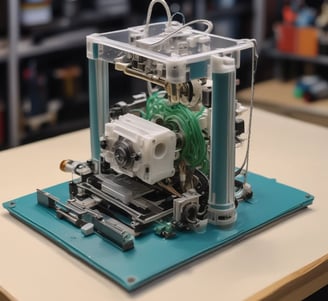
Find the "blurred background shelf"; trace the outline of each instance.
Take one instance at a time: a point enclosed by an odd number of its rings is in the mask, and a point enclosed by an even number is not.
[[[261,52],[261,58],[267,61],[267,65],[271,67],[270,75],[275,78],[283,81],[288,80],[307,74],[314,74],[321,75],[324,77],[328,75],[326,71],[328,64],[328,55],[319,54],[315,56],[310,56],[300,55],[293,53],[282,52],[275,47],[274,39],[268,39],[262,43]]]
[[[0,76],[3,80],[0,85],[0,149],[11,147],[60,134],[77,129],[87,127],[88,109],[87,103],[88,93],[87,64],[85,45],[85,39],[88,33],[110,31],[144,23],[147,10],[150,0],[54,0],[50,1],[4,0],[0,4]],[[214,24],[214,33],[237,38],[254,37],[254,28],[259,28],[253,24],[259,19],[259,0],[167,0],[172,12],[179,11],[184,13],[187,22],[196,18],[203,18],[210,19]],[[115,86],[120,95],[113,95],[122,99],[127,95],[145,90],[144,86],[140,83],[130,83],[117,77],[116,73],[110,71],[111,85]],[[49,20],[43,24],[30,24],[36,20],[26,13],[34,12],[29,10],[34,5],[41,6],[50,16]],[[55,117],[46,120],[46,111],[52,99],[56,99],[59,104]],[[153,14],[152,22],[165,20],[165,12],[160,5],[155,5]],[[74,81],[74,95],[68,95],[67,86]],[[30,124],[38,123],[34,130],[30,130]],[[82,105],[78,100],[82,95],[85,100]],[[84,109],[77,110],[79,106]]]
[[[262,54],[277,60],[287,60],[291,61],[307,63],[316,64],[327,66],[328,66],[328,55],[319,55],[321,54],[314,56],[305,56],[297,55],[293,53],[288,53],[282,52],[276,49],[275,45],[273,40],[267,40],[263,45],[262,50]]]
[[[0,148],[6,148],[56,135],[88,126],[85,121],[88,117],[88,86],[86,58],[85,54],[86,36],[97,31],[112,30],[127,26],[129,21],[130,5],[129,0],[114,0],[102,1],[54,0],[48,1],[6,0],[0,2],[0,40],[0,76],[4,79],[0,87],[0,137]],[[58,104],[58,110],[50,114],[46,112],[50,102],[56,97]],[[28,125],[37,122],[41,123],[32,132]],[[82,94],[85,100],[83,104],[79,101]]]
[[[64,132],[87,127],[88,109],[88,83],[85,38],[89,33],[109,31],[144,24],[149,0],[66,0],[38,1],[51,3],[52,17],[48,23],[38,26],[26,26],[21,21],[22,5],[27,0],[2,0],[0,4],[0,76],[2,80],[0,86],[0,149],[12,147],[25,143],[53,136]],[[276,49],[273,26],[276,22],[281,20],[281,11],[284,1],[264,0],[167,0],[172,12],[183,11],[187,22],[199,18],[210,19],[214,25],[214,34],[237,38],[256,38],[260,57],[256,77],[257,84],[255,98],[256,105],[281,114],[285,114],[320,124],[326,125],[326,101],[319,101],[312,104],[293,98],[293,82],[299,75],[310,74],[327,75],[328,55],[302,56],[289,53],[284,53]],[[143,83],[122,77],[110,69],[110,85],[115,86],[116,95],[111,95],[115,99],[124,100],[126,96],[146,90]],[[54,122],[40,122],[39,133],[37,128],[31,131],[29,127],[35,114],[42,115],[54,98],[59,102],[57,115]],[[247,99],[244,87],[249,86],[250,74],[239,71],[237,75],[240,80],[239,95],[240,99]],[[160,5],[155,5],[152,22],[162,21],[166,19],[165,12]],[[68,5],[77,5],[67,11]],[[67,17],[68,13],[74,17]]]

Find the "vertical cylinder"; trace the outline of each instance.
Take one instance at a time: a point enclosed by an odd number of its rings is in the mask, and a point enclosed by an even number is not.
[[[9,34],[9,40],[8,63],[7,72],[9,81],[8,90],[9,103],[8,104],[8,116],[9,124],[8,122],[9,140],[9,146],[13,147],[17,146],[20,142],[19,133],[19,119],[20,99],[19,93],[20,89],[19,84],[19,55],[18,51],[19,35],[20,35],[18,22],[19,18],[19,0],[14,0],[12,1],[7,1],[8,11],[8,16],[9,26],[8,30]]]
[[[90,128],[91,150],[92,161],[99,161],[100,157],[99,135],[98,116],[98,110],[97,93],[96,60],[92,59],[89,59],[89,108]]]
[[[91,138],[91,148],[92,160],[98,162],[100,159],[100,138],[104,133],[105,123],[109,121],[109,99],[108,92],[109,88],[108,86],[109,80],[108,67],[108,63],[100,60],[89,59],[89,106]]]
[[[235,62],[233,58],[227,57],[212,56],[211,61],[213,86],[212,99],[212,117],[211,140],[210,180],[210,191],[208,217],[210,223],[221,226],[228,225],[234,222],[237,217],[234,200],[234,187],[235,155],[235,83],[236,79]]]
[[[97,60],[96,66],[97,76],[97,87],[98,117],[97,115],[98,121],[98,139],[103,136],[105,128],[105,123],[109,122],[109,72],[108,63],[103,60]]]

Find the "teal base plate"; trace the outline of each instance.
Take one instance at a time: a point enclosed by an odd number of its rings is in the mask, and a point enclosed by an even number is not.
[[[36,192],[2,204],[11,214],[47,237],[63,248],[115,281],[129,291],[133,290],[151,281],[156,278],[204,255],[239,239],[264,226],[311,204],[314,198],[307,193],[279,183],[274,180],[249,172],[248,182],[253,186],[254,196],[250,201],[240,203],[237,209],[238,215],[237,222],[230,228],[224,230],[208,224],[205,233],[185,232],[178,232],[175,239],[164,239],[151,232],[135,239],[135,248],[124,252],[97,234],[85,237],[80,230],[66,221],[57,218],[54,211],[37,204]],[[68,198],[68,186],[66,182],[44,189],[65,202]]]

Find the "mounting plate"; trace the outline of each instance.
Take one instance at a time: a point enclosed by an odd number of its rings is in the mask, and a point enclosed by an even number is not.
[[[139,287],[164,274],[169,272],[210,252],[214,251],[247,235],[281,218],[309,205],[313,202],[314,197],[305,192],[279,183],[274,180],[249,172],[248,182],[253,186],[254,195],[251,201],[240,203],[237,209],[238,215],[237,221],[231,228],[223,229],[208,225],[205,233],[185,232],[179,232],[175,239],[164,239],[151,232],[135,239],[135,249],[124,252],[97,234],[84,236],[80,229],[65,221],[57,218],[53,210],[37,204],[36,192],[7,202],[2,205],[14,216],[47,237],[60,246],[130,291]],[[68,199],[68,183],[62,183],[45,189],[60,199],[64,202]]]

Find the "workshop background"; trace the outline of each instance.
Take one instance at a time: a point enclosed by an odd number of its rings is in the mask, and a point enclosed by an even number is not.
[[[88,34],[115,30],[144,23],[149,0],[20,0],[0,0],[0,150],[12,147],[88,127],[88,82],[85,38]],[[328,127],[328,87],[327,78],[328,52],[328,1],[324,1],[222,0],[168,0],[172,12],[183,11],[186,22],[198,18],[210,19],[214,25],[214,33],[234,38],[256,38],[260,57],[256,77],[255,106]],[[117,72],[110,72],[110,86],[116,86],[111,97],[118,100],[127,98],[146,89],[141,83],[136,83],[120,76]],[[243,102],[248,103],[249,97],[247,74],[239,74],[240,78],[237,97]],[[165,12],[161,6],[155,6],[153,22],[165,20]]]

